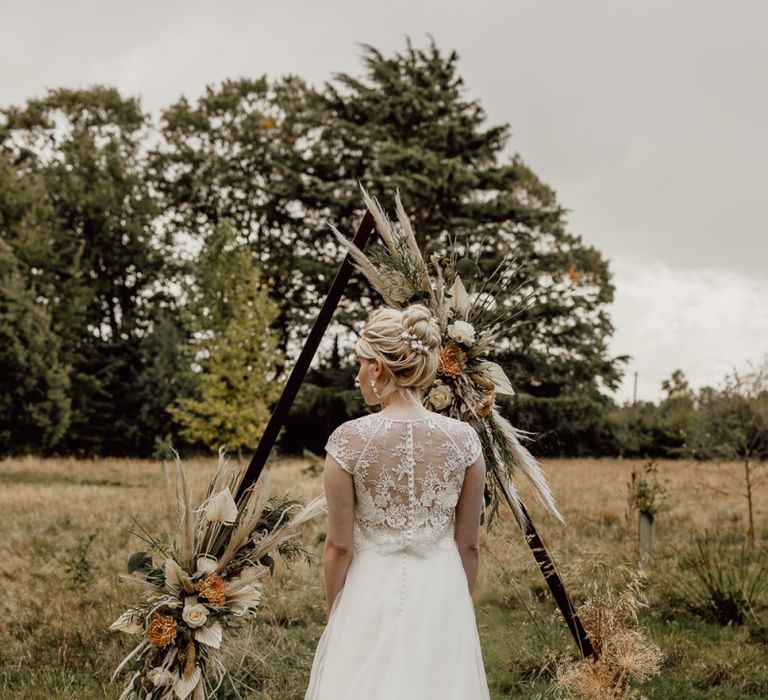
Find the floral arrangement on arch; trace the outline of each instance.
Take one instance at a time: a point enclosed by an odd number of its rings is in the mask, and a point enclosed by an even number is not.
[[[402,308],[412,303],[423,303],[430,309],[440,328],[442,338],[439,369],[434,383],[425,394],[425,405],[432,410],[469,422],[478,433],[484,449],[491,503],[489,526],[497,512],[500,499],[505,500],[522,523],[524,516],[515,481],[520,471],[529,479],[541,504],[563,522],[541,467],[524,445],[525,433],[516,429],[499,411],[495,400],[498,394],[514,395],[514,390],[502,367],[488,359],[498,339],[512,330],[510,323],[520,309],[503,307],[495,302],[494,293],[500,281],[510,278],[516,270],[511,259],[506,255],[491,275],[477,288],[465,286],[464,280],[479,271],[477,262],[467,257],[460,257],[453,242],[447,251],[432,254],[427,262],[419,247],[411,223],[397,193],[396,198],[397,223],[393,223],[376,200],[361,187],[363,198],[374,219],[385,247],[365,253],[330,224],[335,237],[350,254],[355,265],[387,304],[395,308]]]
[[[112,682],[122,673],[128,674],[120,700],[190,698],[198,700],[214,696],[228,673],[222,657],[222,649],[232,631],[254,616],[261,602],[264,577],[273,571],[275,553],[290,561],[309,552],[295,539],[301,525],[325,510],[324,497],[318,497],[305,505],[288,498],[270,498],[271,484],[267,473],[236,500],[232,494],[238,493],[244,471],[233,468],[220,450],[218,468],[211,479],[205,498],[196,508],[192,498],[192,485],[176,452],[178,535],[175,545],[168,547],[139,525],[140,532],[135,533],[150,545],[149,551],[135,552],[129,559],[126,579],[144,588],[143,600],[123,613],[109,628],[138,637],[138,643],[116,668]]]

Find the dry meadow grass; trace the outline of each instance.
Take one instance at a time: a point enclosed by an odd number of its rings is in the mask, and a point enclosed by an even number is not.
[[[173,467],[167,480],[158,462],[110,459],[96,461],[26,458],[0,461],[0,640],[0,698],[117,698],[116,687],[107,683],[113,667],[129,647],[130,640],[106,628],[139,593],[119,579],[130,553],[142,549],[142,542],[131,533],[131,513],[154,533],[165,532],[173,525]],[[474,599],[492,697],[553,697],[551,655],[571,651],[572,646],[515,524],[506,512],[491,532],[482,531],[481,571]],[[632,467],[643,464],[637,460],[550,460],[544,465],[568,525],[562,526],[526,498],[535,523],[550,550],[576,604],[582,600],[595,580],[620,588],[626,568],[634,566],[634,548],[625,518],[627,484]],[[247,697],[281,699],[302,698],[315,646],[324,624],[324,600],[320,557],[325,523],[319,518],[305,530],[305,540],[315,554],[315,565],[279,563],[264,600],[261,618],[231,652],[235,675],[254,690]],[[768,686],[764,641],[750,642],[744,630],[724,630],[688,619],[655,614],[653,605],[644,620],[668,657],[660,678],[644,691],[650,697],[758,697]],[[740,465],[701,465],[682,461],[660,463],[659,472],[669,489],[668,506],[657,519],[657,557],[653,570],[666,568],[676,545],[694,531],[745,530],[745,504],[740,498],[720,495],[716,489],[733,486]],[[287,493],[305,500],[322,493],[321,460],[286,458],[270,462],[274,494]],[[214,458],[185,461],[202,492],[215,465]],[[766,542],[766,492],[758,494],[758,538]],[[752,686],[744,686],[740,664],[754,673]]]

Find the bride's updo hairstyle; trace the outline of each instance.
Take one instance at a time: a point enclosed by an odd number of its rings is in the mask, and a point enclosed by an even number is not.
[[[401,310],[389,306],[372,311],[354,348],[358,355],[369,360],[380,359],[383,365],[383,371],[376,385],[382,401],[398,391],[420,403],[421,395],[434,381],[438,369],[441,338],[438,323],[428,308],[422,304],[413,304]],[[408,333],[411,337],[404,337],[402,333]]]

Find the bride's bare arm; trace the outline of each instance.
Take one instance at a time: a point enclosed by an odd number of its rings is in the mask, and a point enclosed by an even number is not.
[[[484,458],[481,454],[476,461],[467,468],[464,481],[455,511],[455,538],[466,575],[470,594],[473,592],[479,566],[479,537],[480,521],[483,505],[483,498],[486,474]]]
[[[325,542],[323,564],[326,589],[326,611],[329,616],[336,596],[344,585],[348,568],[351,562],[353,554],[354,484],[352,475],[342,469],[334,459],[328,455],[325,460],[324,473],[324,483],[328,512],[328,528]]]

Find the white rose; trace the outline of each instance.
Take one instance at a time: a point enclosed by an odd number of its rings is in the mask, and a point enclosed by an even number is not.
[[[428,400],[435,410],[441,410],[449,405],[452,397],[452,393],[449,387],[444,384],[438,384],[428,394]]]
[[[475,330],[473,326],[465,321],[457,320],[447,328],[449,336],[453,339],[466,345],[470,345],[474,343],[475,339]]]
[[[207,620],[208,611],[205,605],[198,603],[193,605],[185,605],[182,615],[182,619],[186,622],[189,627],[195,628],[203,626]]]

